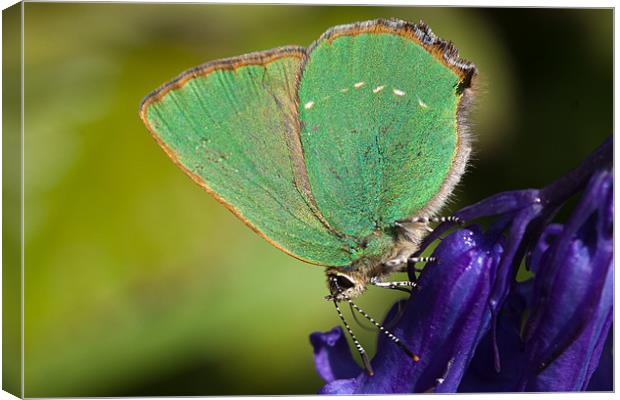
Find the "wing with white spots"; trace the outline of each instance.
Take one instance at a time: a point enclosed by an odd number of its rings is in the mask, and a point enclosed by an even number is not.
[[[393,227],[393,222],[423,212],[429,213],[437,210],[463,172],[469,149],[459,124],[461,101],[475,71],[474,67],[459,59],[451,46],[437,38],[424,26],[411,25],[402,21],[385,21],[380,20],[332,28],[310,47],[303,66],[298,91],[302,124],[301,138],[310,186],[318,208],[331,226],[347,235],[362,238],[376,231]]]
[[[302,48],[283,48],[210,63],[189,71],[147,96],[141,107],[141,117],[155,138],[167,153],[187,174],[252,228],[278,248],[298,258],[316,264],[336,266],[349,264],[351,260],[342,240],[327,226],[309,200],[307,181],[298,177],[298,170],[304,170],[295,98],[295,80],[304,52]]]

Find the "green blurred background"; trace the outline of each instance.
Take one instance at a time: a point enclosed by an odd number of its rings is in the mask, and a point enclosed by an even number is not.
[[[301,263],[270,246],[187,178],[156,145],[137,116],[137,106],[145,94],[184,70],[207,61],[290,44],[308,45],[332,25],[382,17],[426,21],[439,36],[454,41],[462,56],[476,63],[481,73],[478,106],[472,116],[472,129],[477,137],[472,165],[445,214],[498,191],[542,186],[569,170],[612,133],[612,44],[613,14],[611,10],[341,7],[250,5],[59,4],[25,3],[25,396],[86,396],[278,394],[316,393],[322,383],[313,368],[309,333],[339,324],[333,306],[321,299],[326,293],[322,268]],[[359,303],[379,318],[398,295],[372,289]],[[372,350],[376,334],[356,329],[363,342]],[[19,187],[6,184],[4,196],[18,195]],[[19,69],[19,59],[4,59],[7,68]],[[20,351],[5,346],[4,352]]]

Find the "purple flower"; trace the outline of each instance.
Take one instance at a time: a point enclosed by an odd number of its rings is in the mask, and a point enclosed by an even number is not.
[[[404,310],[391,331],[420,359],[416,363],[382,334],[379,338],[376,356],[372,360],[374,375],[370,376],[355,363],[341,328],[311,335],[317,370],[327,384],[320,391],[325,394],[441,392],[526,391],[563,391],[611,389],[611,339],[606,342],[612,321],[613,287],[613,212],[612,144],[610,139],[578,168],[543,189],[499,193],[454,214],[468,222],[483,217],[493,217],[493,222],[486,231],[475,225],[454,231],[443,239],[433,254],[437,261],[430,262],[420,275],[417,287],[403,305]],[[552,223],[554,217],[567,200],[580,191],[584,193],[565,225]],[[516,282],[516,273],[524,258],[534,277],[525,282]],[[420,251],[450,228],[450,222],[440,225],[424,242]],[[385,324],[390,324],[396,314],[396,304],[388,314]],[[410,278],[415,280],[415,271],[410,269]]]
[[[547,226],[526,259],[528,266],[535,274],[534,279],[515,285],[498,321],[497,341],[504,364],[499,372],[489,362],[493,357],[493,339],[490,334],[481,342],[474,359],[458,391],[572,391],[585,390],[599,361],[612,320],[613,290],[613,244],[610,208],[612,201],[612,177],[610,172],[600,171],[593,175],[583,197],[566,225],[551,224]],[[529,314],[523,325],[526,309]]]
[[[612,174],[602,170],[593,176],[583,198],[570,219],[564,227],[551,226],[544,232],[539,245],[535,248],[533,262],[530,267],[541,279],[535,279],[534,304],[523,334],[526,357],[525,371],[521,375],[517,389],[531,391],[549,391],[584,390],[598,362],[612,319],[613,291],[613,234],[610,220],[607,216],[608,206],[612,204]]]

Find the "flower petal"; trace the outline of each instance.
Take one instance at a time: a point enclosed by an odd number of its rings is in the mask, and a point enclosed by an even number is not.
[[[521,371],[525,362],[525,354],[521,337],[521,330],[525,313],[530,306],[530,300],[533,296],[534,280],[532,279],[517,284],[509,296],[498,318],[497,334],[495,339],[492,332],[488,332],[478,346],[474,357],[459,387],[458,392],[498,392],[515,391]],[[496,343],[502,361],[504,361],[499,371],[494,367],[495,361]]]
[[[551,245],[561,233],[564,227],[560,224],[551,224],[544,230],[535,246],[526,259],[526,264],[529,270],[535,273],[539,272],[543,257]]]
[[[613,385],[613,328],[610,329],[602,351],[598,367],[593,373],[587,388],[586,391],[613,391]]]
[[[323,380],[327,383],[337,380],[355,377],[361,373],[361,369],[354,361],[349,347],[347,341],[341,328],[338,326],[327,332],[316,332],[311,334],[310,339],[314,349],[314,358],[317,371]]]
[[[613,269],[609,267],[607,283],[601,297],[601,302],[591,317],[590,321],[581,329],[573,329],[569,333],[575,335],[568,346],[557,355],[552,353],[549,364],[545,361],[538,363],[539,358],[529,364],[532,370],[539,372],[536,376],[526,382],[525,390],[532,391],[568,391],[585,390],[592,375],[598,366],[605,339],[608,334],[612,319],[613,287]]]
[[[536,278],[535,305],[525,329],[525,340],[528,365],[521,378],[519,389],[531,391],[557,391],[584,390],[598,363],[602,349],[612,318],[613,288],[613,240],[606,230],[610,198],[608,194],[612,189],[611,173],[602,171],[593,176],[581,200],[562,232],[541,257]]]
[[[464,221],[470,221],[479,218],[498,215],[508,215],[512,216],[522,210],[527,209],[533,206],[539,206],[541,201],[539,190],[531,189],[523,190],[502,192],[484,199],[477,203],[457,211],[454,215]],[[419,255],[433,242],[438,239],[454,225],[454,222],[447,221],[440,224],[424,239],[419,250],[414,254]]]
[[[459,210],[455,215],[465,220],[471,220],[483,217],[501,214],[520,210],[541,202],[539,190],[533,189],[504,192],[491,196],[477,203]]]
[[[355,393],[359,386],[358,382],[359,378],[353,378],[349,379],[343,379],[334,381],[329,383],[319,390],[319,394],[348,394]]]

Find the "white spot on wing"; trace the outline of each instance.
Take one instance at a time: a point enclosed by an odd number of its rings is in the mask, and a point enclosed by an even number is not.
[[[385,88],[385,85],[380,85],[382,86],[378,86],[372,90],[374,94],[378,93]]]
[[[357,89],[362,88],[360,87],[364,86],[365,82],[363,81],[360,82],[356,83],[355,82],[354,87]]]
[[[397,96],[401,97],[405,95],[406,93],[403,91],[399,89],[395,89],[397,88],[393,89],[393,93]]]
[[[308,102],[304,105],[305,110],[306,109],[311,109],[314,105],[314,101],[310,101]]]

